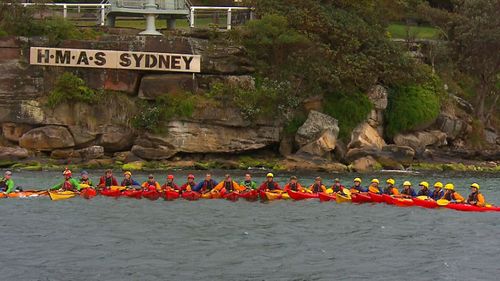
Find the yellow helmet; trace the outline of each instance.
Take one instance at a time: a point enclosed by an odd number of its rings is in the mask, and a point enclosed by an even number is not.
[[[475,183],[473,183],[473,185],[472,183],[470,187],[472,188],[473,187],[479,190],[480,188],[479,184]]]
[[[355,182],[360,182],[361,184],[362,180],[360,178],[356,178],[352,181]]]
[[[429,188],[429,183],[425,181],[422,181],[422,183],[421,181],[419,185],[423,186],[427,188]]]
[[[443,188],[443,184],[440,182],[436,182],[434,185],[434,187],[436,187]]]
[[[410,181],[405,181],[403,184],[403,186],[411,186],[412,185]]]
[[[274,178],[273,177],[275,176],[271,173],[269,173],[265,176],[268,177]]]
[[[450,183],[447,183],[444,187],[444,189],[450,190],[454,190],[454,185]]]
[[[132,173],[130,171],[126,171],[125,170],[124,175],[127,175],[132,176]]]
[[[395,185],[395,180],[391,178],[390,178],[388,179],[387,179],[386,183],[388,184]]]
[[[375,183],[379,184],[379,180],[377,179],[372,179],[371,183]]]

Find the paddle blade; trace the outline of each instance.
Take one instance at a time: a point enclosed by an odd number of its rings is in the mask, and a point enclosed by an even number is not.
[[[427,196],[418,196],[417,199],[423,200],[427,200],[430,198]]]
[[[373,193],[377,193],[378,194],[380,192],[379,189],[372,186],[370,186],[369,189],[369,191]]]
[[[451,202],[445,199],[439,199],[438,201],[437,199],[437,204],[440,206],[445,206],[449,204]]]

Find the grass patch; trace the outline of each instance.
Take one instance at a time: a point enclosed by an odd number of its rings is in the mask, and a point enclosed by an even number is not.
[[[98,100],[98,96],[96,92],[92,89],[87,86],[84,80],[75,75],[71,73],[65,72],[58,79],[55,84],[55,88],[51,91],[48,97],[47,106],[54,109],[57,105],[68,102],[74,103],[77,102],[81,102],[89,104],[95,104]]]
[[[387,30],[390,34],[392,38],[403,39],[409,38],[422,39],[439,39],[440,31],[436,28],[428,26],[411,26],[403,24],[392,24],[387,27]]]

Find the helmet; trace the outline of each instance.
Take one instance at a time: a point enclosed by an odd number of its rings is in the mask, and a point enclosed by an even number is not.
[[[81,175],[88,175],[90,174],[86,171],[84,169],[81,173]]]
[[[268,177],[274,178],[273,177],[275,176],[271,173],[269,173],[265,176]]]
[[[189,174],[188,177],[188,179],[195,179],[195,176],[193,174]]]
[[[425,181],[422,182],[421,181],[419,185],[423,186],[427,188],[429,187],[429,183]]]
[[[72,172],[70,171],[72,170],[66,169],[63,171],[63,175],[67,175],[71,176]]]
[[[389,184],[394,185],[395,184],[395,180],[391,178],[387,179],[386,183]]]
[[[440,182],[436,182],[434,185],[434,187],[436,187],[443,188],[443,184]]]
[[[410,181],[405,181],[403,184],[403,186],[411,186],[412,185]]]
[[[7,171],[3,174],[7,176],[8,175],[12,175],[12,172],[11,171]]]
[[[479,184],[475,183],[472,183],[470,187],[472,188],[473,187],[479,190],[480,188]]]
[[[334,181],[335,182],[340,182],[340,179],[339,178],[335,178]]]
[[[372,179],[371,183],[375,183],[379,184],[379,180],[377,179]]]
[[[296,180],[299,179],[295,176],[292,176],[291,175],[290,180]]]
[[[454,185],[450,183],[447,183],[444,187],[444,189],[450,190],[454,190]]]
[[[124,175],[127,175],[132,176],[132,173],[130,171],[126,171],[125,170]]]
[[[173,181],[174,177],[173,175],[169,175],[168,174],[167,179],[172,179]]]
[[[317,177],[316,176],[315,181],[322,181],[322,178],[321,177]]]
[[[357,182],[361,183],[363,181],[359,178],[355,178],[353,181],[353,182]]]

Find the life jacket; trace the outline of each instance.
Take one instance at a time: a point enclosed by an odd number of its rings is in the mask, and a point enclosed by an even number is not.
[[[323,191],[321,187],[324,185],[321,183],[319,184],[314,184],[312,188],[313,193],[318,193]]]
[[[393,188],[394,190],[394,186],[390,186],[392,187],[388,187],[384,188],[383,193],[389,195],[394,195]]]
[[[105,187],[109,187],[113,185],[113,177],[105,177]]]
[[[363,192],[363,189],[361,185],[357,186],[355,186],[355,185],[350,188],[353,189],[354,189],[358,191],[359,192]]]
[[[267,189],[272,190],[278,189],[277,188],[277,184],[273,181],[270,182],[266,181],[266,185]]]
[[[192,183],[188,182],[186,182],[182,187],[181,185],[181,189],[187,190],[188,186],[192,189],[192,188],[196,186],[196,183],[193,181]],[[183,187],[185,188],[182,188]]]
[[[157,185],[158,185],[157,181],[154,181],[152,182],[148,180],[146,183],[147,183],[146,189],[147,188],[149,190],[156,190]]]
[[[91,185],[90,182],[90,178],[85,179],[81,178],[80,179],[80,184],[85,184],[90,186]]]
[[[298,184],[296,183],[289,183],[289,186],[290,190],[294,191],[298,191]]]
[[[0,191],[2,191],[2,192],[7,190],[8,187],[7,186],[6,181],[8,181],[4,178],[3,177],[0,181]]]
[[[74,191],[74,188],[72,184],[69,180],[70,179],[66,180],[65,180],[62,186],[62,189],[66,191]]]
[[[449,191],[451,192],[445,192],[444,196],[442,198],[447,200],[450,201],[454,200],[454,191]]]
[[[333,192],[337,193],[340,192],[342,192],[344,187],[343,185],[336,186],[338,185],[334,185],[332,186]]]
[[[243,182],[245,187],[248,188],[252,188],[252,185],[253,181],[249,180],[251,181],[246,181],[246,180]]]
[[[214,180],[211,179],[210,181],[204,180],[203,184],[200,191],[203,192],[207,191],[211,191],[215,186]]]
[[[475,193],[471,193],[468,198],[467,203],[471,204],[469,203],[471,202],[477,202],[474,204],[477,204],[478,200],[478,198],[479,192],[473,192]]]
[[[224,181],[224,187],[227,193],[235,191],[234,190],[234,186],[232,181],[230,182]]]
[[[406,195],[412,196],[414,193],[413,187],[412,189],[411,187],[407,189],[403,189],[401,192],[401,194]]]
[[[173,181],[169,183],[170,182],[167,182],[165,183],[165,187],[169,187],[173,189],[177,188],[176,187],[174,182]]]
[[[430,194],[430,190],[426,189],[422,189],[418,192],[417,196],[429,196]]]
[[[121,186],[131,186],[133,185],[133,181],[132,178],[128,178],[130,179],[125,179],[121,182]]]
[[[441,199],[442,195],[443,194],[444,194],[442,189],[438,190],[434,190],[431,195],[431,197],[435,200],[437,200]]]

